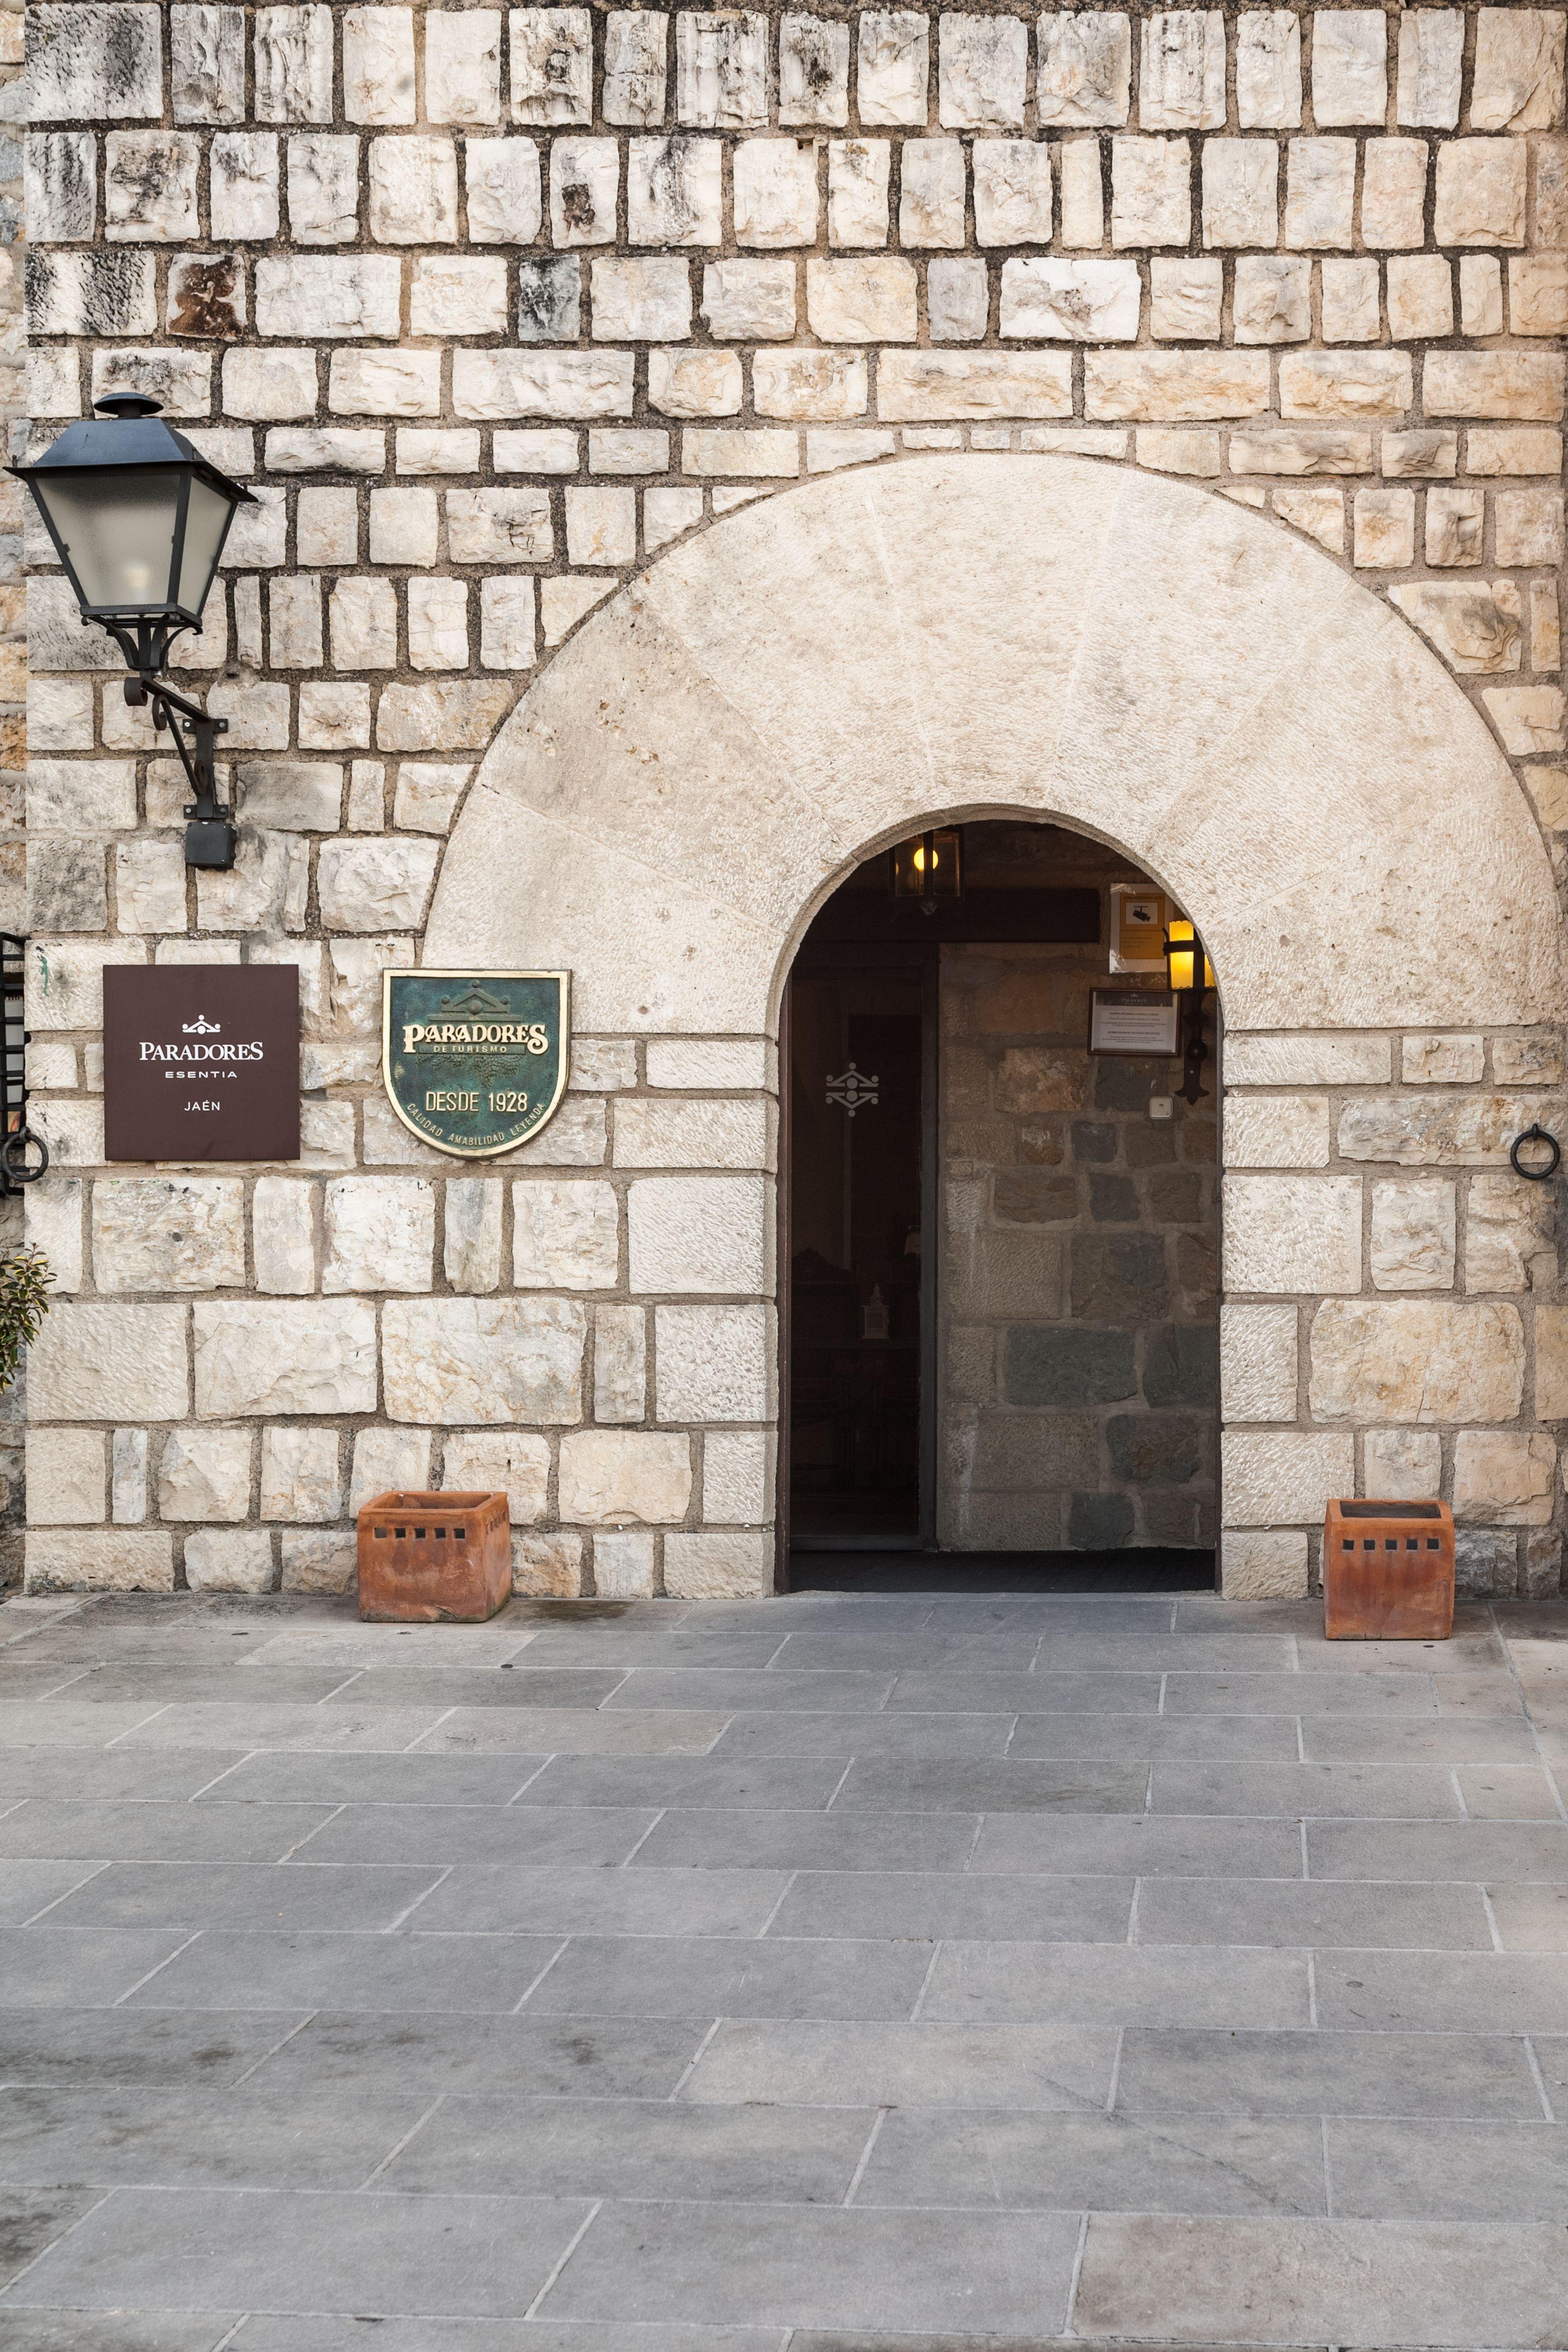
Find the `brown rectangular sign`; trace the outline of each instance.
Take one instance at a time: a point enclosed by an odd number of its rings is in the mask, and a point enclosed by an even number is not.
[[[288,1160],[300,1157],[299,971],[294,965],[182,965],[157,967],[107,967],[103,972],[106,1158],[110,1160],[203,1161]]]

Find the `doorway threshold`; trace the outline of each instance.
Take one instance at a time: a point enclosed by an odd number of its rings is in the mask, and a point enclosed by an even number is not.
[[[794,1591],[949,1593],[963,1596],[1002,1592],[1083,1594],[1214,1591],[1215,1558],[1212,1550],[1146,1548],[1091,1552],[1068,1551],[938,1553],[910,1548],[898,1550],[846,1544],[833,1549],[796,1546],[791,1551],[791,1586]]]

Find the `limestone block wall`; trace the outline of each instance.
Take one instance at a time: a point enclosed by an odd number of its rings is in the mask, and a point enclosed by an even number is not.
[[[414,960],[478,763],[521,696],[642,566],[742,507],[851,467],[894,470],[919,452],[1068,452],[1102,468],[1176,474],[1361,580],[1435,647],[1521,778],[1560,866],[1568,814],[1558,634],[1568,199],[1561,8],[620,10],[52,0],[28,12],[28,418],[35,448],[110,385],[153,390],[212,457],[257,490],[183,676],[224,716],[244,838],[235,874],[191,878],[181,863],[181,785],[30,531],[27,819],[34,1081],[58,1171],[28,1201],[29,1227],[57,1259],[62,1298],[34,1370],[29,1576],[38,1582],[341,1579],[354,1494],[509,1433],[524,1576],[547,1590],[756,1590],[769,1542],[772,1049],[759,1022],[728,1043],[652,1035],[639,1008],[578,1041],[578,1091],[539,1144],[483,1176],[416,1157],[378,1093],[374,1029],[379,971]],[[1439,1428],[1444,1478],[1458,1479],[1461,1430],[1508,1429],[1539,1465],[1537,1294],[1493,1282],[1495,1341],[1525,1384],[1429,1396],[1312,1386],[1353,1294],[1425,1361],[1436,1317],[1467,1361],[1481,1308],[1468,1270],[1476,1185],[1497,1178],[1500,1126],[1551,1082],[1510,1073],[1511,1034],[1469,1076],[1412,1081],[1405,1044],[1379,1032],[1352,1067],[1286,1055],[1252,1080],[1331,1156],[1236,1165],[1230,1231],[1296,1235],[1298,1255],[1226,1270],[1237,1308],[1298,1318],[1296,1386],[1276,1378],[1261,1422],[1237,1406],[1225,1470],[1237,1580],[1301,1576],[1321,1486],[1367,1471],[1366,1428]],[[102,1163],[99,974],[106,961],[295,961],[306,1006],[304,1160],[287,1170],[126,1171]],[[1454,1271],[1429,1297],[1383,1299],[1372,1256],[1379,1202],[1416,1179],[1357,1108],[1406,1085],[1434,1101],[1420,1171],[1454,1198]],[[1470,1573],[1555,1585],[1542,1505],[1541,1493],[1471,1504]],[[1302,1239],[1334,1233],[1331,1283]]]

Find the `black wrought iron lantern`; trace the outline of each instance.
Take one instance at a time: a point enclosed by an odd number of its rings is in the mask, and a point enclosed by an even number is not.
[[[234,863],[235,828],[216,800],[211,740],[226,727],[158,681],[175,635],[198,629],[236,511],[256,499],[205,459],[186,438],[161,418],[159,402],[140,394],[118,393],[97,402],[98,418],[72,423],[35,464],[7,467],[30,490],[85,618],[111,635],[134,675],[125,682],[128,703],[153,703],[154,727],[170,729],[196,797],[187,814],[187,864],[226,868]],[[195,760],[188,756],[182,732],[194,740]]]
[[[959,828],[931,829],[895,846],[891,854],[891,890],[895,899],[920,901],[928,913],[934,912],[937,900],[962,896],[962,839]]]
[[[1212,966],[1191,920],[1173,915],[1165,935],[1165,957],[1169,984],[1178,1004],[1183,1044],[1184,1082],[1178,1092],[1191,1105],[1208,1094],[1201,1082],[1203,1065],[1209,1056],[1205,1030],[1205,997],[1215,984]]]

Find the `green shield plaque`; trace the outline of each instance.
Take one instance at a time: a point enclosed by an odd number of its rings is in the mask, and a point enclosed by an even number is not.
[[[384,972],[383,1076],[387,1093],[399,1119],[426,1144],[456,1156],[480,1158],[510,1150],[538,1132],[556,1110],[565,1086],[568,1064],[569,974],[563,971],[474,972],[427,969]]]

